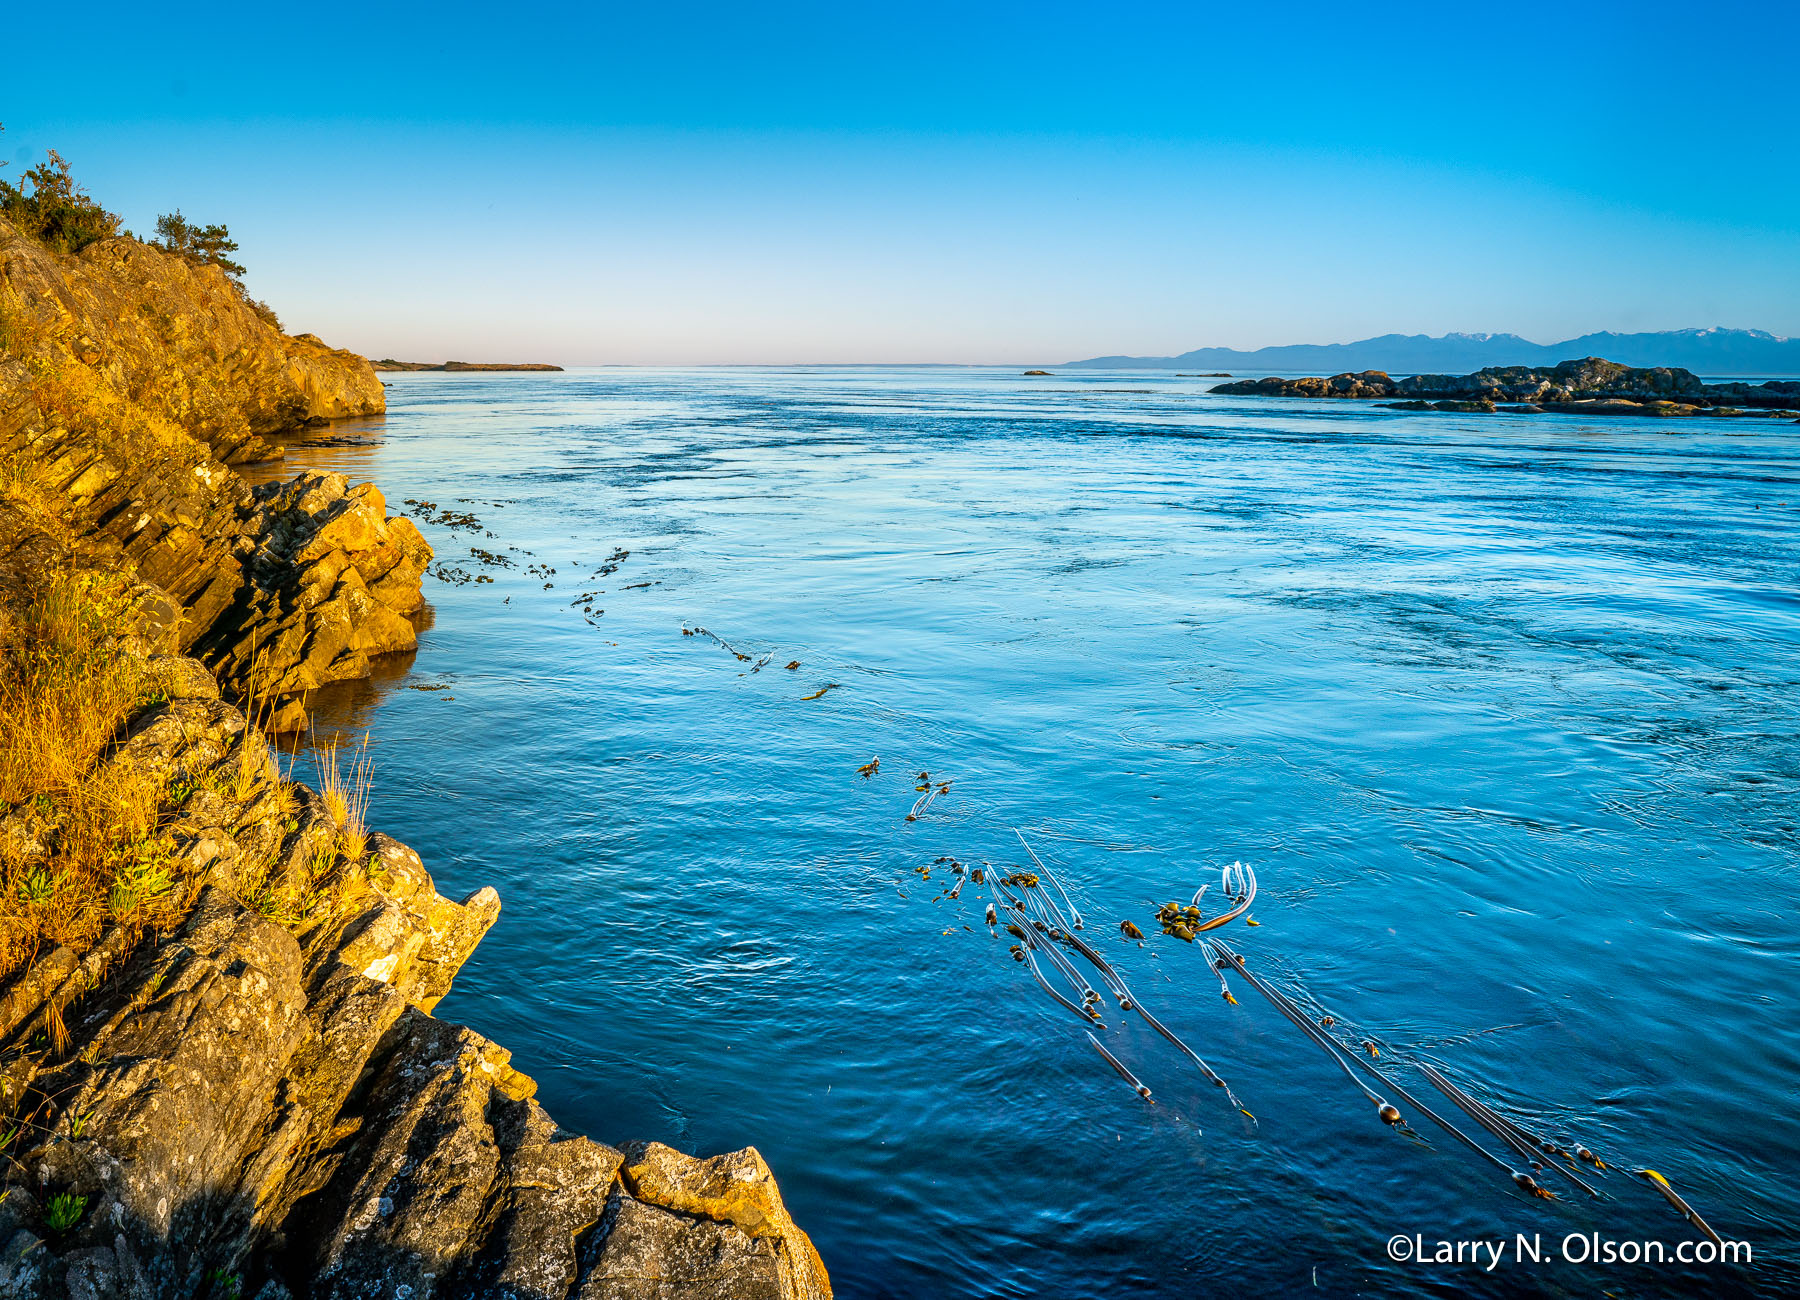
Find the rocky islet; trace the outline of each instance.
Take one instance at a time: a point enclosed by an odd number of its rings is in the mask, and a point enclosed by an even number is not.
[[[1299,398],[1384,400],[1397,409],[1479,413],[1508,411],[1620,416],[1800,417],[1800,381],[1773,380],[1758,384],[1739,382],[1709,385],[1686,369],[1666,367],[1634,368],[1591,357],[1543,369],[1522,366],[1492,367],[1462,376],[1419,374],[1396,379],[1381,371],[1348,372],[1328,377],[1264,378],[1219,385],[1210,390],[1214,394]]]

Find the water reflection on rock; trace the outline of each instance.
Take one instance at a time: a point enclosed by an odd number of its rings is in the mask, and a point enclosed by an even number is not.
[[[369,677],[329,684],[308,694],[305,704],[311,719],[311,730],[277,737],[278,746],[291,755],[306,752],[317,746],[338,742],[357,743],[370,726],[377,707],[394,692],[407,687],[418,652],[414,650],[371,658]],[[435,618],[435,608],[427,602],[412,620],[421,638],[431,629]]]
[[[289,480],[300,472],[309,470],[344,474],[354,483],[374,479],[376,455],[385,438],[386,418],[383,414],[335,421],[328,424],[299,431],[283,439],[287,454],[282,459],[237,467],[240,474],[253,486],[264,483]]]

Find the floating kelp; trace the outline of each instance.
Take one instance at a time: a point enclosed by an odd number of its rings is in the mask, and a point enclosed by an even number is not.
[[[1082,1009],[1050,988],[1033,962],[1033,972],[1059,1003],[1098,1022],[1100,1017],[1092,1009],[1099,997],[1060,949],[1064,944],[1090,962],[1123,1010],[1135,1011],[1149,1026],[1195,1064],[1205,1077],[1224,1092],[1233,1106],[1249,1116],[1227,1084],[1202,1057],[1147,1010],[1109,961],[1082,939],[1071,922],[1044,891],[1036,874],[1015,871],[1003,881],[990,875],[990,886],[999,904],[1030,923],[1024,930],[1028,958],[1034,952],[1044,952],[1082,998]]]
[[[1089,1032],[1087,1036],[1090,1042],[1123,1079],[1127,1081],[1147,1103],[1155,1104],[1150,1089],[1141,1083],[1128,1068]]]
[[[629,557],[630,551],[623,548],[615,548],[613,553],[588,576],[593,579],[603,578],[616,572],[623,561]]]
[[[709,630],[696,624],[692,629],[683,628],[683,635],[706,637],[732,655],[740,662],[750,662],[754,656],[743,652]]]
[[[1201,909],[1211,885],[1201,884],[1188,903],[1166,902],[1155,913],[1164,933],[1198,946],[1218,980],[1221,997],[1228,1005],[1238,1005],[1226,974],[1235,973],[1255,987],[1268,1003],[1330,1059],[1372,1107],[1381,1123],[1424,1147],[1430,1146],[1406,1119],[1420,1115],[1505,1175],[1522,1193],[1551,1202],[1561,1198],[1538,1180],[1546,1165],[1593,1198],[1603,1195],[1579,1170],[1584,1163],[1595,1173],[1605,1173],[1608,1164],[1582,1144],[1559,1145],[1486,1104],[1427,1062],[1415,1062],[1417,1070],[1475,1126],[1469,1132],[1426,1104],[1384,1068],[1395,1057],[1373,1033],[1351,1034],[1332,1014],[1311,1015],[1293,997],[1252,971],[1244,959],[1213,933],[1237,919],[1254,926],[1248,913],[1259,892],[1256,872],[1238,861],[1221,869],[1219,882],[1225,909],[1210,917]],[[959,879],[938,897],[957,897],[965,880],[986,884],[991,895],[983,916],[991,935],[1002,927],[1014,941],[1007,950],[1055,1004],[1091,1026],[1086,1036],[1107,1063],[1148,1102],[1151,1092],[1098,1035],[1105,1023],[1098,1010],[1100,994],[1087,973],[1098,973],[1098,985],[1195,1065],[1253,1123],[1255,1119],[1211,1065],[1142,1005],[1116,967],[1082,937],[1085,921],[1063,881],[1017,829],[1013,828],[1034,870],[1016,865],[962,869],[956,858],[939,858],[933,865],[951,864]],[[1721,1239],[1658,1172],[1642,1169],[1632,1171],[1650,1183],[1690,1224],[1717,1244]],[[944,790],[927,772],[920,772],[912,820]],[[1143,941],[1143,931],[1128,918],[1118,923],[1122,939]],[[1497,1153],[1471,1132],[1498,1142]]]
[[[408,498],[402,503],[411,508],[409,513],[423,522],[457,531],[484,532],[489,538],[496,535],[490,530],[486,529],[480,520],[472,513],[440,509],[435,502]]]
[[[1562,1149],[1504,1117],[1453,1084],[1429,1064],[1420,1063],[1420,1071],[1454,1103],[1537,1172],[1548,1164],[1595,1198],[1601,1194],[1574,1171],[1552,1160],[1540,1160],[1540,1154],[1569,1156]],[[1240,957],[1215,938],[1209,945],[1225,963],[1254,984],[1287,1017],[1327,1050],[1364,1093],[1378,1104],[1383,1121],[1405,1130],[1397,1110],[1387,1105],[1357,1080],[1343,1057],[1343,1049],[1308,1018],[1293,1001],[1252,974]],[[1357,1064],[1424,1116],[1505,1172],[1519,1188],[1538,1198],[1557,1199],[1555,1194],[1537,1182],[1535,1178],[1503,1161],[1428,1107],[1367,1061],[1358,1058]],[[1336,1022],[1327,1015],[1322,1023],[1324,1027]],[[1364,1047],[1374,1048],[1371,1040]]]
[[[1528,1134],[1517,1124],[1499,1115],[1452,1083],[1428,1063],[1420,1063],[1418,1068],[1430,1082],[1486,1129],[1539,1171],[1547,1164],[1595,1197],[1601,1194],[1572,1170],[1565,1168],[1554,1160],[1543,1161],[1539,1159],[1540,1153],[1555,1153],[1557,1148]]]
[[[1652,1169],[1642,1168],[1631,1171],[1636,1175],[1645,1179],[1692,1225],[1716,1245],[1723,1246],[1724,1242],[1720,1235],[1707,1224],[1672,1187],[1663,1175]]]
[[[433,578],[451,585],[490,584],[494,581],[492,577],[484,574],[474,575],[458,566],[448,564],[440,561],[433,564],[428,571]]]
[[[1376,1108],[1380,1121],[1403,1131],[1409,1131],[1399,1110],[1385,1098],[1368,1087],[1341,1053],[1335,1041],[1316,1025],[1293,1003],[1249,971],[1242,958],[1225,947],[1221,941],[1213,940],[1202,946],[1215,952],[1264,995],[1279,1012],[1293,1023],[1326,1052],[1352,1082]]]
[[[924,772],[919,774],[922,783],[914,788],[921,792],[904,819],[909,822],[917,821],[935,799],[949,791],[951,782],[944,781],[933,784],[928,773]]]
[[[1219,928],[1245,913],[1255,900],[1258,885],[1254,872],[1239,862],[1234,862],[1221,871],[1221,889],[1234,905],[1223,914],[1204,920],[1199,904],[1209,886],[1204,884],[1197,889],[1190,904],[1167,903],[1158,908],[1156,916],[1163,933],[1190,943],[1199,934]]]
[[[839,684],[835,683],[828,683],[811,694],[801,697],[801,702],[807,702],[819,699],[832,690],[839,689]]]
[[[1014,833],[1041,873],[1053,883],[1068,908],[1076,929],[1083,929],[1085,924],[1079,911],[1070,899],[1060,881],[1050,869],[1038,856],[1027,841],[1020,830],[1014,827]]]

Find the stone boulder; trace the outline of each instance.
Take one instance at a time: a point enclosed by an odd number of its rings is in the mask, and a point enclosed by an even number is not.
[[[1215,386],[1209,391],[1218,394],[1313,398],[1358,398],[1375,399],[1395,396],[1399,390],[1392,379],[1386,373],[1378,371],[1365,371],[1360,373],[1344,373],[1327,378],[1309,377],[1291,379],[1272,377],[1255,380],[1244,380]]]
[[[247,581],[221,628],[200,647],[226,679],[286,702],[270,721],[275,730],[295,730],[305,726],[305,711],[293,697],[329,683],[368,676],[372,657],[416,649],[417,633],[411,617],[423,607],[421,580],[433,552],[410,518],[387,515],[384,496],[372,483],[352,487],[342,475],[310,473],[255,489],[248,527],[254,545],[242,564]]]

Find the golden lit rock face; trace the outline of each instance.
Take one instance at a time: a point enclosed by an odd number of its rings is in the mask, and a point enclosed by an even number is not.
[[[706,1159],[693,1158],[658,1142],[627,1144],[619,1179],[626,1192],[639,1203],[733,1227],[748,1237],[773,1244],[778,1295],[828,1299],[831,1294],[827,1273],[809,1238],[794,1222],[782,1201],[773,1174],[754,1147]]]
[[[367,676],[371,657],[416,649],[416,631],[409,617],[423,605],[420,582],[433,552],[409,519],[385,516],[385,497],[370,483],[351,488],[342,475],[305,473],[288,482],[261,486],[251,493],[254,508],[244,521],[252,544],[243,561],[244,581],[231,614],[199,647],[231,681],[253,683],[265,695],[288,697],[334,682]],[[268,723],[272,730],[297,730],[307,725],[304,708],[290,701]]]
[[[239,699],[250,686],[284,697],[270,705],[277,728],[303,728],[307,716],[295,693],[368,674],[370,657],[412,650],[429,547],[410,520],[388,519],[382,492],[329,475],[252,491],[228,466],[280,455],[265,438],[322,419],[378,413],[386,406],[382,386],[366,361],[308,335],[286,336],[222,272],[123,238],[102,241],[73,256],[54,255],[0,218],[0,456],[21,469],[42,501],[95,547],[114,548],[123,564],[168,597],[179,647],[206,656]]]
[[[68,359],[91,369],[117,395],[199,437],[226,464],[268,459],[278,452],[265,440],[314,420],[383,413],[384,389],[366,359],[327,346],[313,335],[286,336],[255,310],[220,268],[198,265],[125,237],[104,240],[71,257],[57,257],[0,219],[0,295],[11,340],[6,351]]]
[[[618,1149],[561,1128],[535,1099],[536,1085],[495,1041],[430,1015],[501,910],[492,888],[456,900],[441,894],[416,852],[375,831],[351,854],[330,798],[282,781],[256,730],[218,696],[210,673],[193,659],[162,662],[169,698],[134,717],[118,763],[188,776],[196,791],[168,833],[201,882],[191,908],[160,944],[142,944],[116,926],[86,953],[58,946],[10,981],[0,1002],[0,1084],[51,1120],[28,1126],[11,1153],[20,1177],[1,1204],[18,1258],[28,1258],[46,1285],[30,1294],[84,1294],[74,1282],[98,1263],[127,1275],[189,1276],[225,1257],[251,1293],[331,1300],[367,1295],[564,1297],[729,1296],[736,1300],[830,1300],[830,1283],[808,1237],[793,1223],[767,1166],[754,1148],[700,1160],[654,1142]],[[36,1193],[49,1187],[83,1199],[77,1231],[52,1233]],[[49,1025],[62,1026],[63,1046],[27,1051]],[[254,744],[247,767],[235,746]],[[244,771],[246,782],[210,779]]]

